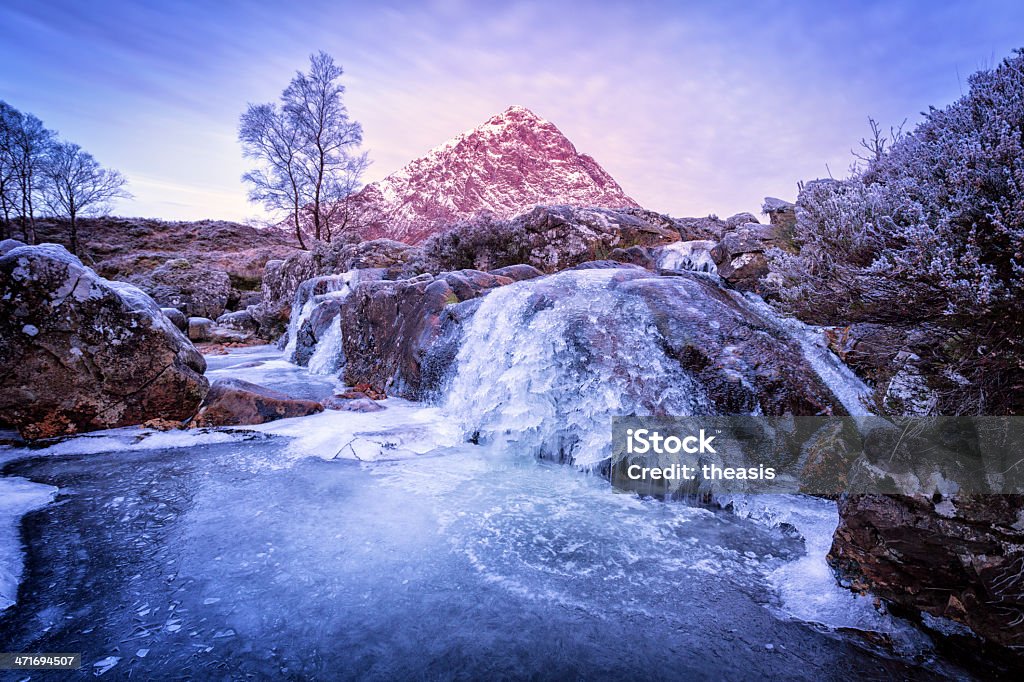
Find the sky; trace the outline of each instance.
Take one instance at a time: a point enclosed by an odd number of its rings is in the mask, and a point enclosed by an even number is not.
[[[929,105],[945,106],[966,90],[968,74],[994,65],[1024,43],[1024,2],[1011,1],[789,2],[491,2],[447,0],[425,3],[304,0],[300,2],[164,0],[160,2],[5,0],[0,4],[0,100],[41,117],[46,125],[126,175],[135,198],[114,207],[117,214],[174,219],[262,220],[268,216],[248,201],[240,177],[248,167],[236,139],[238,119],[248,103],[275,101],[296,70],[307,68],[309,54],[324,49],[343,67],[348,111],[364,127],[364,147],[373,162],[364,181],[382,178],[437,145],[516,103],[555,123],[580,151],[592,155],[641,206],[677,216],[758,212],[765,195],[794,200],[798,181],[846,174],[870,115],[886,126],[917,121]]]

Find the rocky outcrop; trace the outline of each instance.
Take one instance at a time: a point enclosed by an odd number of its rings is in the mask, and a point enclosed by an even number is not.
[[[128,280],[134,276],[146,274],[169,260],[185,258],[196,268],[221,270],[229,275],[233,287],[240,290],[250,290],[258,288],[266,260],[285,258],[299,248],[294,236],[287,232],[273,228],[261,228],[226,221],[208,220],[184,222],[137,218],[103,217],[99,218],[78,218],[78,224],[83,258],[94,267],[97,273],[109,279]],[[62,244],[69,236],[68,224],[63,220],[37,220],[36,229],[41,239]]]
[[[754,312],[741,305],[711,281],[682,271],[679,276],[655,278],[645,273],[627,276],[616,287],[623,293],[643,301],[664,341],[666,352],[702,386],[716,414],[814,415],[819,414],[846,414],[845,409],[808,363],[796,341],[775,332]]]
[[[141,423],[154,418],[185,420],[193,414],[208,389],[203,358],[153,300],[134,286],[102,279],[61,246],[48,244],[11,249],[0,260],[0,358],[0,411],[27,438],[40,438]]]
[[[924,624],[943,635],[956,634],[965,626],[989,642],[1019,651],[1024,645],[1024,495],[964,495],[923,497],[903,495],[850,495],[839,500],[840,521],[828,560],[857,589],[869,590],[907,614],[925,613]]]
[[[558,206],[539,206],[531,211],[513,219],[514,227],[521,229],[529,249],[528,263],[545,272],[556,272],[584,262],[605,258],[615,249],[636,246],[654,246],[676,241],[677,233],[670,218],[640,209],[617,210]]]
[[[229,276],[223,271],[193,266],[188,260],[179,258],[168,261],[147,274],[134,276],[131,281],[145,291],[162,306],[176,308],[189,317],[204,317],[214,319],[223,313],[232,291]]]
[[[299,252],[284,260],[268,261],[262,281],[262,301],[248,310],[257,322],[262,338],[275,338],[282,333],[289,320],[296,293],[301,283],[316,277],[341,274],[348,271],[368,269],[383,270],[382,277],[395,278],[417,274],[408,268],[411,263],[420,259],[421,251],[416,247],[385,239],[354,243],[317,244],[309,251]]]
[[[214,382],[193,422],[193,426],[200,427],[250,425],[260,424],[280,419],[305,416],[323,411],[323,405],[316,401],[296,398],[285,393],[237,379],[221,379]]]
[[[407,280],[368,282],[360,283],[344,301],[341,308],[344,350],[346,361],[344,377],[348,384],[367,384],[393,395],[410,399],[421,399],[434,387],[437,377],[433,370],[424,369],[428,361],[427,355],[444,335],[445,325],[457,319],[459,306],[485,294],[494,288],[513,283],[511,278],[472,270],[464,270],[435,276],[425,274]]]

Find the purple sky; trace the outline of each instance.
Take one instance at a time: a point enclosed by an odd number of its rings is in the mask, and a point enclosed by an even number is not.
[[[117,205],[118,213],[178,219],[260,217],[259,208],[248,204],[239,178],[246,167],[235,138],[238,117],[248,102],[274,101],[295,70],[304,68],[311,51],[326,49],[345,69],[349,113],[362,123],[373,164],[366,181],[381,178],[434,146],[513,104],[523,104],[558,125],[581,151],[591,154],[645,207],[681,216],[757,211],[765,194],[794,199],[797,180],[845,174],[869,114],[890,125],[957,98],[971,72],[993,64],[1024,43],[1024,2],[775,2],[485,3],[442,0],[433,3],[343,2],[51,2],[8,0],[1,5],[0,99],[41,117],[45,123],[128,176],[135,200]]]

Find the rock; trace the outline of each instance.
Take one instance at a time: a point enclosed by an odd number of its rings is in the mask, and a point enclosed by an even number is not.
[[[244,425],[254,425],[285,418],[305,416],[323,411],[323,405],[317,401],[295,398],[285,393],[237,379],[221,379],[214,382],[193,422],[193,426],[200,427]]]
[[[283,332],[288,322],[299,286],[310,279],[323,276],[335,276],[353,270],[374,270],[380,273],[379,278],[395,279],[417,274],[413,264],[422,260],[422,249],[388,239],[377,239],[356,244],[341,243],[329,244],[316,244],[312,250],[297,253],[284,260],[268,261],[261,287],[262,302],[249,310],[260,325],[260,335],[264,338],[274,338]]]
[[[61,246],[48,244],[15,248],[0,257],[0,357],[5,358],[0,370],[0,410],[25,438],[42,438],[142,423],[150,419],[185,420],[193,414],[208,389],[203,358],[149,297],[132,285],[102,279]]]
[[[517,264],[508,266],[501,268],[490,270],[490,274],[509,278],[514,281],[522,281],[542,276],[542,272],[533,266],[525,264]]]
[[[731,230],[745,224],[758,224],[759,220],[752,214],[748,212],[743,212],[734,215],[726,219],[726,231]]]
[[[238,331],[253,334],[257,333],[259,328],[259,324],[248,310],[242,310],[240,311],[225,313],[217,318],[216,323],[219,327],[224,327]]]
[[[743,290],[757,291],[759,280],[769,274],[769,262],[763,253],[744,253],[734,258],[730,258],[718,266],[718,275],[737,288]]]
[[[319,343],[324,337],[331,325],[340,313],[343,298],[326,298],[316,304],[309,316],[302,322],[296,336],[296,345],[292,361],[301,366],[307,366]],[[343,358],[338,364],[343,364]]]
[[[750,310],[740,306],[714,283],[691,273],[683,272],[678,277],[664,278],[623,274],[621,282],[615,285],[617,290],[644,301],[664,342],[666,352],[703,386],[716,414],[814,415],[819,414],[846,414],[845,409],[808,364],[796,342],[769,330],[771,326]]]
[[[166,316],[171,323],[180,330],[187,333],[188,329],[188,318],[180,311],[176,308],[165,308],[160,309],[162,313]]]
[[[758,286],[761,279],[769,273],[768,259],[763,253],[771,247],[785,247],[785,236],[779,226],[754,223],[746,223],[726,233],[711,251],[711,257],[718,266],[718,274],[731,285],[742,290],[761,291]]]
[[[13,239],[5,239],[0,242],[0,256],[4,255],[15,248],[26,246],[26,243]]]
[[[423,382],[423,365],[428,351],[442,335],[444,320],[456,320],[452,316],[458,314],[448,310],[485,294],[494,288],[510,284],[510,278],[472,270],[463,270],[434,276],[422,275],[411,279],[395,281],[373,281],[360,283],[343,302],[341,309],[344,352],[347,360],[344,375],[346,382],[355,385],[366,384],[385,389],[389,394],[412,399],[422,399],[432,382]]]
[[[709,216],[705,218],[679,218],[674,220],[681,241],[702,240],[719,240],[728,228],[726,222],[714,216]]]
[[[231,283],[228,275],[223,271],[193,266],[188,260],[180,258],[167,261],[149,273],[132,277],[131,281],[148,293],[162,306],[177,308],[189,317],[204,317],[214,319],[225,311],[231,292]]]
[[[846,326],[826,328],[825,333],[830,349],[874,389],[876,405],[889,414],[930,414],[935,408],[938,398],[929,385],[929,373],[919,354],[946,343],[948,335],[936,326],[927,324],[914,325],[871,323],[854,323]]]
[[[869,590],[904,612],[921,612],[965,625],[989,642],[1019,651],[1024,642],[1024,592],[1019,588],[1024,557],[1024,495],[963,495],[950,497],[871,494],[843,496],[839,504],[840,519],[828,560],[856,588]]]
[[[328,409],[343,411],[347,411],[365,413],[381,411],[387,408],[368,398],[349,399],[345,399],[338,397],[332,397],[324,401],[324,407]]]
[[[766,197],[762,206],[763,212],[770,217],[770,224],[778,226],[786,233],[791,234],[796,225],[796,207],[794,203],[785,201],[774,197]]]
[[[637,266],[652,270],[657,267],[656,260],[654,253],[657,249],[652,249],[647,247],[633,246],[625,249],[621,248],[617,248],[611,251],[609,255],[610,260]],[[656,247],[660,249],[664,247]]]
[[[215,324],[213,320],[203,317],[188,317],[188,338],[192,341],[196,342],[203,341],[214,341],[214,336],[213,331]]]
[[[623,209],[619,210],[562,206],[540,206],[511,220],[525,233],[525,239],[530,248],[529,264],[545,272],[555,272],[584,262],[602,259],[617,247],[626,248],[632,246],[654,246],[675,241],[678,232],[674,221],[666,216],[639,209]]]

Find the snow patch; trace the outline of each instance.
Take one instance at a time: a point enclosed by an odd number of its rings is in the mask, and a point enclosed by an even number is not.
[[[36,483],[20,477],[0,477],[0,612],[16,603],[18,587],[22,578],[24,559],[20,531],[20,521],[22,516],[51,502],[58,493],[58,489],[52,486]]]

